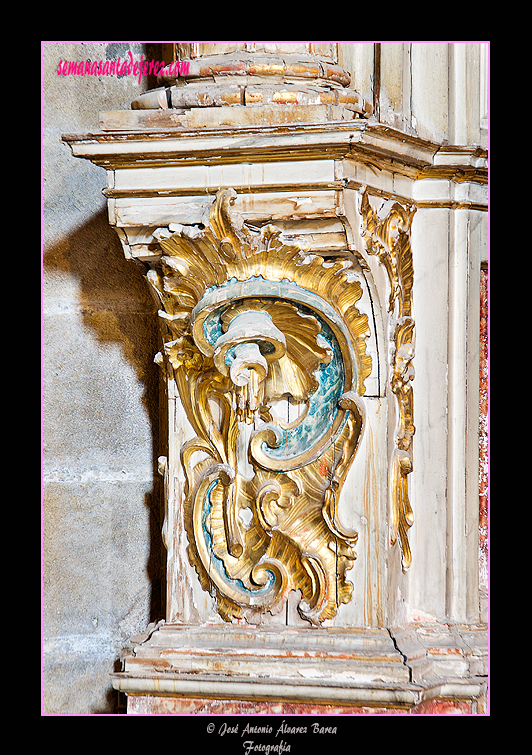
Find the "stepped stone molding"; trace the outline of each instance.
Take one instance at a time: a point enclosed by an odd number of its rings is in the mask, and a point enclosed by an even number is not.
[[[255,700],[343,706],[363,706],[409,709],[433,699],[469,700],[483,697],[486,690],[486,636],[480,627],[450,628],[441,624],[412,625],[390,630],[383,629],[321,630],[303,631],[234,627],[229,632],[220,626],[198,627],[162,623],[152,628],[147,637],[139,637],[130,655],[125,658],[123,671],[112,674],[113,687],[133,697],[148,695],[178,697],[221,698],[228,700]]]
[[[358,116],[366,117],[372,114],[373,106],[349,87],[351,76],[336,60],[337,54],[335,43],[316,45],[312,43],[245,43],[225,44],[223,53],[213,54],[209,45],[196,43],[195,45],[180,45],[179,75],[174,74],[175,64],[170,64],[158,75],[158,81],[165,84],[164,88],[153,90],[141,95],[132,102],[133,110],[156,109],[183,109],[234,106],[258,107],[269,106],[341,106]]]

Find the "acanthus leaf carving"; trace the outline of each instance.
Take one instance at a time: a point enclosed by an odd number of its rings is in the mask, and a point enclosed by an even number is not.
[[[299,614],[315,625],[334,617],[340,604],[351,600],[352,586],[345,576],[354,563],[357,533],[342,526],[338,503],[343,484],[358,447],[364,423],[363,395],[372,364],[364,343],[369,333],[367,316],[356,308],[363,289],[350,260],[342,258],[329,262],[297,245],[284,243],[280,230],[270,225],[253,234],[231,208],[236,195],[232,189],[220,191],[197,229],[176,228],[159,232],[158,238],[164,252],[159,270],[152,269],[147,276],[161,303],[160,319],[164,332],[164,348],[156,360],[168,370],[196,436],[181,448],[181,461],[186,475],[185,514],[189,556],[204,589],[216,596],[219,614],[228,621],[260,612],[281,610],[291,589],[301,591]]]

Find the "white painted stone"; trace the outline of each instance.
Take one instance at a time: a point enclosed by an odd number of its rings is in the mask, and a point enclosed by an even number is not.
[[[412,228],[412,245],[415,275],[414,294],[414,308],[416,323],[415,390],[415,407],[414,468],[412,474],[412,504],[416,524],[411,530],[413,551],[416,555],[406,579],[408,586],[408,599],[412,609],[420,609],[443,620],[446,612],[447,546],[447,446],[448,336],[446,327],[448,314],[448,233],[449,211],[445,209],[417,209]]]

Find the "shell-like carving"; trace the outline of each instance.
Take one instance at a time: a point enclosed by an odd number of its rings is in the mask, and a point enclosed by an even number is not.
[[[167,365],[197,436],[180,450],[187,481],[185,511],[189,556],[204,588],[217,596],[219,613],[228,620],[255,612],[280,610],[290,590],[301,590],[299,613],[315,625],[335,616],[338,605],[351,599],[352,587],[345,577],[355,558],[356,532],[345,530],[339,521],[337,505],[342,485],[355,454],[364,422],[361,398],[372,365],[364,343],[369,333],[367,317],[355,307],[363,291],[348,258],[328,263],[297,245],[284,243],[280,230],[270,225],[253,234],[230,209],[236,195],[232,189],[221,191],[204,217],[201,232],[158,235],[164,254],[160,269],[147,275],[162,304],[160,318],[166,333],[164,352],[157,360]],[[192,456],[201,449],[204,459],[192,465]],[[287,416],[279,415],[279,405],[284,402]]]

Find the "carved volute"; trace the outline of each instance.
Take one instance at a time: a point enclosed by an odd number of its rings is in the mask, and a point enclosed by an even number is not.
[[[315,625],[335,615],[339,604],[350,601],[353,587],[344,576],[354,563],[357,533],[343,527],[337,511],[342,484],[354,458],[364,422],[364,381],[371,371],[371,358],[366,353],[365,340],[369,333],[367,316],[355,306],[363,289],[347,258],[326,264],[323,258],[283,241],[280,230],[270,225],[252,234],[230,208],[237,195],[232,189],[220,191],[198,229],[162,230],[158,235],[164,254],[160,270],[151,269],[147,278],[161,301],[160,317],[165,331],[164,348],[157,360],[174,382],[196,437],[181,447],[181,459],[186,476],[185,525],[189,541],[188,552],[204,589],[216,595],[220,615],[228,620],[255,612],[281,610],[290,590],[301,590],[300,614]]]

